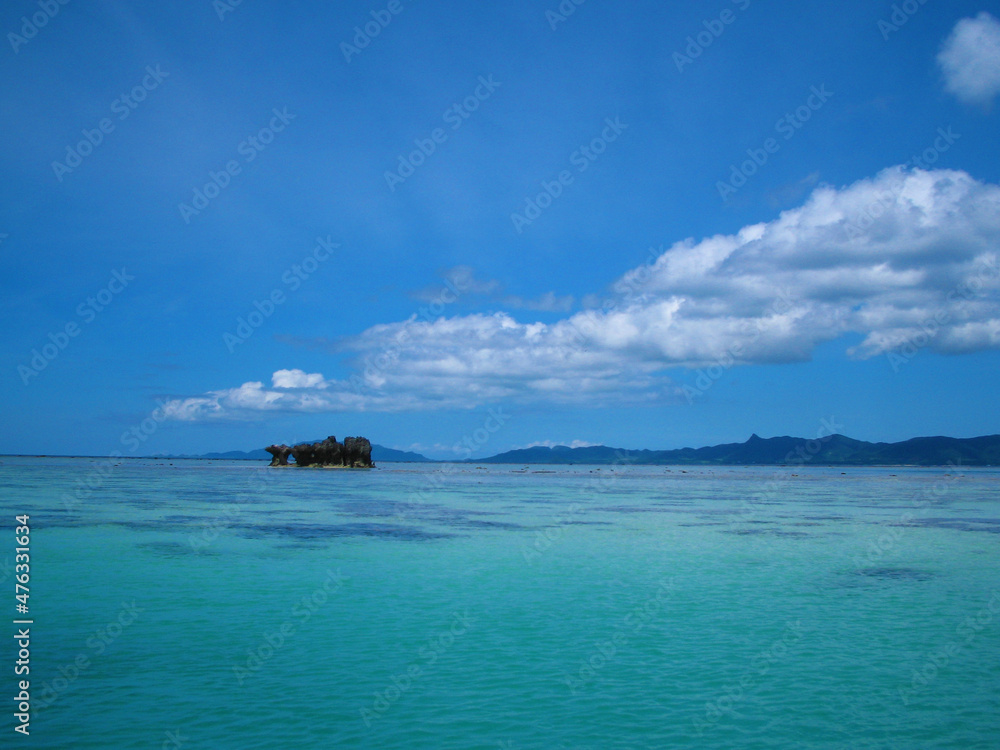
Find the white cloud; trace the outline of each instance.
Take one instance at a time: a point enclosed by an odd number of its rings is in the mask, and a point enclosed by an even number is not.
[[[257,382],[172,402],[169,413],[177,419],[210,419],[263,411],[401,411],[471,407],[496,402],[603,405],[638,404],[679,398],[679,391],[663,372],[675,367],[700,367],[721,361],[736,364],[807,361],[818,344],[855,332],[865,338],[847,354],[868,359],[914,339],[939,352],[958,353],[1000,348],[1000,257],[1000,186],[978,182],[962,171],[909,171],[898,166],[844,188],[818,187],[802,207],[784,212],[771,222],[747,226],[738,233],[676,243],[654,261],[624,274],[600,305],[551,323],[521,323],[505,312],[378,325],[341,342],[342,350],[355,353],[359,374],[350,381],[328,380],[296,370],[277,371],[270,390]]]
[[[311,388],[321,388],[325,387],[323,375],[319,373],[308,374],[301,370],[297,369],[290,370],[280,370],[274,373],[272,377],[272,385],[276,388],[294,389]]]
[[[536,441],[526,445],[516,446],[511,450],[520,449],[527,449],[535,447],[542,447],[553,448],[559,446],[565,446],[573,449],[587,447],[593,447],[600,444],[582,440],[574,440],[570,442],[557,442],[549,440],[545,441]]]
[[[964,103],[987,104],[1000,92],[1000,21],[985,11],[977,16],[960,20],[944,43],[937,59],[944,75],[946,89]]]

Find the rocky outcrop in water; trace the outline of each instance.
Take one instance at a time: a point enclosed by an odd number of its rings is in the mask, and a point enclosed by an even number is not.
[[[373,467],[374,465],[371,458],[372,446],[368,439],[361,437],[347,437],[344,442],[343,450],[345,457],[345,465],[356,466]]]
[[[372,445],[368,439],[361,437],[347,437],[343,444],[337,442],[335,436],[331,436],[324,440],[313,444],[303,443],[290,447],[286,445],[273,445],[264,449],[273,456],[270,466],[289,466],[288,459],[290,455],[298,467],[325,467],[374,468],[371,458]]]
[[[292,449],[286,445],[273,445],[264,449],[273,456],[270,466],[288,466],[288,457],[292,454]]]

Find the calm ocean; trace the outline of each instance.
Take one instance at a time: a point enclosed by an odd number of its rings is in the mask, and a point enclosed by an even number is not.
[[[386,464],[373,471],[273,470],[248,462],[5,458],[0,462],[0,503],[4,516],[0,561],[10,633],[17,633],[14,593],[15,515],[30,514],[30,737],[13,732],[15,640],[4,649],[4,748],[400,748],[537,750],[627,748],[1000,748],[1000,470],[919,469],[462,466]]]

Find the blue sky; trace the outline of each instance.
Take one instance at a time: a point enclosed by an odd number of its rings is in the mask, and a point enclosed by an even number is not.
[[[255,448],[273,442],[361,434],[377,443],[442,457],[478,455],[544,442],[666,448],[745,440],[750,434],[813,436],[828,419],[853,438],[888,441],[929,434],[968,436],[1000,432],[996,386],[1000,354],[1000,154],[997,101],[1000,84],[1000,2],[773,2],[544,2],[240,3],[17,2],[3,9],[0,216],[3,423],[0,452],[138,455]]]

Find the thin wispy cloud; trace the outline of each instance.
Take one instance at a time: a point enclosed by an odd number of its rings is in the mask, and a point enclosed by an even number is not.
[[[517,296],[507,296],[502,299],[504,307],[511,309],[520,309],[543,312],[569,312],[574,308],[575,298],[571,295],[558,296],[553,292],[548,292],[535,299],[527,299]]]
[[[439,275],[443,283],[433,284],[411,292],[410,297],[416,300],[424,302],[434,302],[440,300],[450,292],[456,300],[460,297],[476,297],[491,296],[501,291],[503,287],[502,283],[496,280],[483,280],[476,278],[475,269],[469,266],[462,265],[443,270]]]
[[[558,295],[554,292],[547,292],[535,298],[530,298],[512,294],[505,294],[505,285],[497,279],[479,279],[474,268],[463,265],[446,269],[439,274],[443,283],[426,286],[410,293],[410,298],[427,303],[452,303],[463,302],[467,305],[490,305],[507,309],[525,310],[549,312],[569,312],[574,307],[575,299],[572,295]]]

